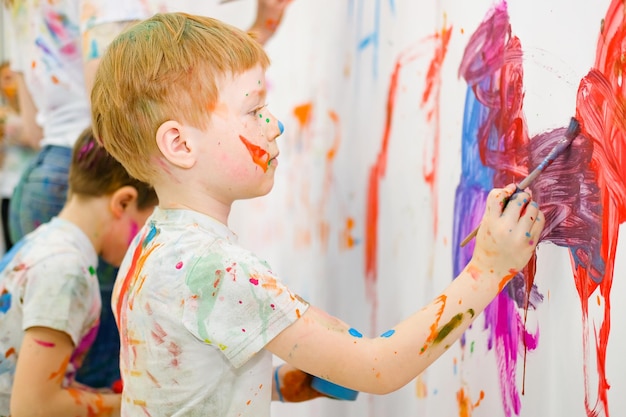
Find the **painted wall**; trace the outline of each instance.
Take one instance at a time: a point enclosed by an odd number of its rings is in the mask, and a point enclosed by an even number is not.
[[[493,186],[520,180],[548,153],[575,115],[584,128],[571,150],[533,183],[533,193],[550,219],[533,268],[515,280],[443,357],[407,387],[387,396],[360,395],[354,404],[322,399],[302,405],[274,405],[274,416],[476,416],[620,416],[626,408],[626,329],[622,321],[626,306],[620,299],[626,294],[624,245],[618,235],[626,214],[625,123],[622,77],[625,32],[624,7],[620,1],[511,0],[507,3],[482,0],[294,0],[276,37],[267,46],[274,63],[269,72],[271,110],[285,123],[276,187],[269,196],[237,204],[231,223],[243,243],[260,253],[295,291],[368,335],[378,335],[431,300],[450,282],[469,257],[472,245],[462,249],[457,244],[478,221],[486,192]],[[245,0],[225,11],[243,22],[249,17],[237,13],[254,2]]]

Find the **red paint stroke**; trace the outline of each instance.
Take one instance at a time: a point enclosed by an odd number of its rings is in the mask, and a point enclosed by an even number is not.
[[[265,172],[268,170],[270,157],[269,153],[261,147],[254,144],[249,141],[243,136],[239,135],[240,140],[244,143],[253,160],[253,162],[259,166]]]
[[[623,78],[626,63],[623,58],[626,53],[626,38],[625,7],[623,1],[613,0],[609,6],[599,34],[594,67],[581,81],[577,95],[576,117],[581,123],[583,134],[593,140],[594,148],[591,166],[595,169],[603,210],[600,255],[605,262],[604,273],[600,280],[592,279],[594,271],[581,264],[574,271],[576,287],[580,297],[583,317],[583,349],[584,359],[585,407],[589,416],[609,415],[608,392],[610,386],[606,377],[606,355],[610,331],[610,294],[614,273],[614,265],[620,225],[626,220],[626,89]],[[593,323],[593,331],[589,322],[589,300],[598,289],[604,303],[604,314],[599,323]],[[591,392],[589,371],[586,366],[591,362],[590,351],[593,345],[596,351],[597,381],[595,405],[591,403]],[[588,340],[591,334],[597,339],[593,343]]]
[[[375,326],[375,315],[377,302],[375,289],[377,278],[378,226],[379,208],[379,191],[380,183],[385,174],[388,157],[388,150],[391,134],[391,128],[393,121],[394,109],[400,74],[402,67],[418,58],[417,45],[413,45],[399,55],[394,66],[390,79],[387,98],[383,137],[381,145],[377,155],[376,161],[370,169],[368,184],[365,231],[365,256],[366,292],[370,301],[375,305],[372,310],[373,326]],[[429,103],[433,107],[428,117],[434,117],[438,121],[438,110],[433,110],[439,107],[437,102],[439,97],[440,70],[444,58],[451,33],[451,28],[441,30],[441,34],[437,34],[426,40],[441,40],[435,50],[435,55],[431,62],[427,80],[427,87],[422,99],[423,106]],[[438,143],[439,127],[436,127],[435,154],[432,160],[432,174],[425,174],[425,180],[434,187],[436,177],[435,173],[438,156]],[[437,217],[436,209],[433,215]],[[435,100],[431,104],[429,99]]]
[[[428,69],[426,79],[426,88],[423,94],[422,99],[421,106],[428,108],[427,113],[427,121],[431,122],[434,126],[435,131],[433,141],[432,155],[430,155],[430,164],[425,161],[423,171],[423,177],[425,181],[429,186],[433,200],[432,202],[433,224],[433,232],[436,237],[438,229],[438,197],[435,186],[437,179],[437,169],[439,164],[440,146],[440,103],[441,81],[441,70],[447,51],[452,32],[452,27],[442,28],[441,33],[434,34],[434,38],[437,42],[434,55]],[[427,159],[426,154],[423,159]],[[426,167],[430,165],[430,170]]]
[[[34,339],[35,343],[36,343],[44,347],[51,348],[56,346],[55,343],[44,341],[36,339]]]

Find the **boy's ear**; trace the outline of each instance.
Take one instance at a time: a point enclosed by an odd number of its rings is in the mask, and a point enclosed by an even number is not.
[[[136,188],[132,186],[128,185],[122,187],[118,189],[112,194],[110,202],[110,208],[112,213],[115,218],[119,218],[123,215],[126,210],[132,203],[137,201],[138,197],[138,192]]]
[[[183,133],[183,127],[178,121],[169,120],[160,125],[156,134],[156,140],[158,148],[167,160],[174,165],[184,169],[191,168],[195,163],[195,159],[191,142],[187,139]]]

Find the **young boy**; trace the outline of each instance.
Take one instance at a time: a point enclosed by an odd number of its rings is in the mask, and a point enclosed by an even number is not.
[[[518,193],[515,204],[502,205],[503,200],[514,193],[515,185],[491,191],[471,261],[462,273],[431,303],[377,338],[369,338],[298,297],[283,285],[267,263],[237,244],[237,237],[227,226],[231,205],[235,200],[262,196],[272,189],[279,151],[276,141],[283,127],[266,108],[265,70],[270,63],[261,46],[242,31],[213,19],[181,14],[160,14],[128,29],[111,44],[98,69],[92,94],[92,117],[97,138],[135,177],[154,185],[160,204],[130,247],[114,287],[113,307],[121,334],[121,369],[124,382],[122,416],[268,416],[272,395],[272,353],[283,359],[289,366],[355,390],[380,394],[392,392],[412,380],[447,349],[506,284],[529,261],[543,226],[543,215],[527,193]],[[274,375],[279,392],[283,394],[285,368]]]
[[[131,240],[152,212],[157,202],[156,194],[151,187],[129,176],[125,169],[96,142],[88,129],[79,138],[74,147],[69,174],[70,193],[62,211],[49,222],[42,225],[19,241],[0,263],[0,351],[4,353],[0,358],[0,416],[52,415],[79,416],[119,416],[121,394],[101,393],[74,382],[74,377],[97,332],[101,307],[101,302],[96,270],[99,256],[114,265],[119,265]]]

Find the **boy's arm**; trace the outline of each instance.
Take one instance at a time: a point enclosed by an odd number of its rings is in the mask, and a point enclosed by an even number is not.
[[[62,385],[68,363],[74,347],[69,335],[63,332],[43,327],[33,327],[26,330],[22,345],[19,352],[11,398],[11,416],[16,417],[36,415],[41,416],[65,415],[70,416],[85,416],[115,417],[120,416],[121,394],[102,394],[85,389],[74,387],[63,389]]]
[[[341,321],[312,306],[293,324],[282,332],[267,345],[268,350],[297,368],[350,389],[377,394],[385,394],[401,388],[423,371],[452,345],[517,272],[524,267],[532,255],[543,226],[544,218],[527,193],[519,193],[502,211],[503,201],[514,192],[514,185],[503,189],[493,190],[488,197],[487,206],[476,241],[476,247],[472,259],[455,280],[431,303],[376,338],[367,338]]]
[[[285,10],[292,0],[258,0],[257,5],[257,12],[255,21],[248,31],[254,34],[257,41],[263,45],[273,36],[281,21]]]

